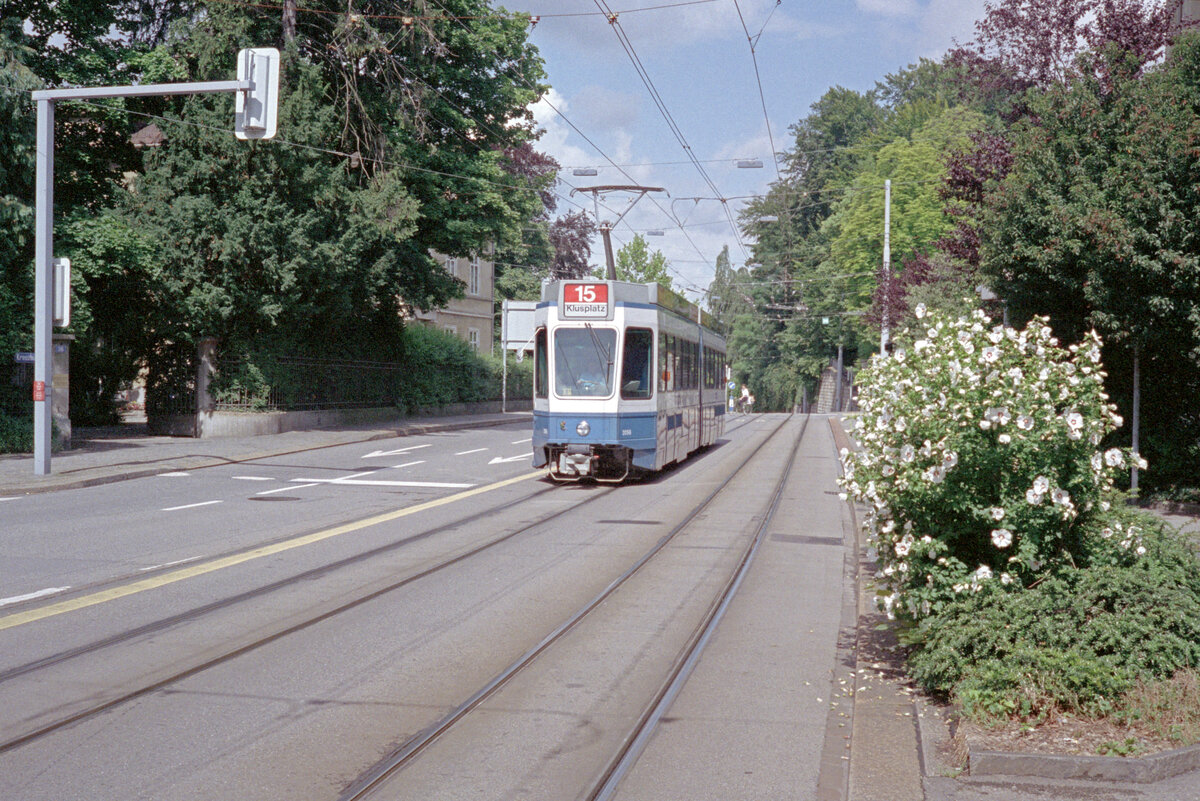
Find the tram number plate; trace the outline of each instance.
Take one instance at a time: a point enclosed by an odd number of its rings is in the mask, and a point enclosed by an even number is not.
[[[568,318],[601,319],[607,319],[609,315],[609,285],[605,283],[566,283],[563,287],[563,295],[562,316]]]

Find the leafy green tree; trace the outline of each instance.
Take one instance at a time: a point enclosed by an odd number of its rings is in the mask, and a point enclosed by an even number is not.
[[[1074,81],[1051,89],[1031,103],[1034,116],[1016,131],[1013,170],[990,196],[982,236],[983,268],[1017,320],[1047,313],[1059,338],[1070,341],[1093,327],[1105,336],[1112,397],[1129,410],[1132,354],[1139,353],[1143,377],[1143,449],[1153,465],[1147,477],[1149,483],[1195,482],[1189,466],[1200,453],[1200,422],[1189,399],[1200,389],[1200,256],[1192,223],[1200,209],[1194,178],[1200,130],[1200,39],[1191,34],[1180,39],[1163,69],[1139,79],[1133,69],[1118,81],[1084,63]]]
[[[635,283],[656,283],[668,289],[673,289],[671,278],[667,272],[668,261],[661,251],[650,251],[645,238],[640,234],[635,234],[634,238],[618,250],[614,258],[617,280]],[[593,275],[604,277],[604,268],[597,268]]]

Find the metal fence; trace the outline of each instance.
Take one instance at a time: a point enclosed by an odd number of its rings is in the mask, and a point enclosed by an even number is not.
[[[399,404],[404,365],[392,362],[304,357],[272,356],[253,360],[227,360],[217,365],[210,391],[216,410],[247,411],[290,411],[359,408],[389,406]]]

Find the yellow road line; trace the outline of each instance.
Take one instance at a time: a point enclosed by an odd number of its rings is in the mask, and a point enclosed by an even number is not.
[[[544,470],[531,473],[382,514],[218,559],[192,565],[175,571],[72,599],[0,618],[0,631],[32,622],[111,601],[240,564],[259,558],[276,554],[453,503],[530,479],[544,475]]]

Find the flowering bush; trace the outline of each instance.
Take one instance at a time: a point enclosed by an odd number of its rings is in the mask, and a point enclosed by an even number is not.
[[[1035,318],[1024,331],[993,325],[982,312],[958,321],[929,314],[919,305],[916,312],[921,330],[904,332],[901,339],[910,343],[887,358],[876,358],[862,377],[856,435],[861,451],[844,454],[843,488],[866,507],[863,525],[877,548],[881,565],[879,601],[890,615],[899,610],[918,620],[965,593],[976,591],[989,582],[1023,587],[1064,564],[1123,564],[1145,553],[1136,526],[1108,519],[1104,495],[1112,489],[1114,473],[1127,465],[1129,454],[1121,449],[1101,450],[1101,441],[1122,422],[1104,391],[1099,337],[1093,332],[1079,345],[1061,348],[1044,319]]]

